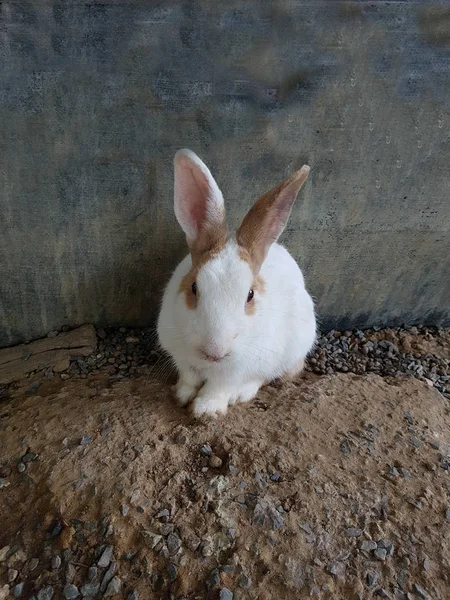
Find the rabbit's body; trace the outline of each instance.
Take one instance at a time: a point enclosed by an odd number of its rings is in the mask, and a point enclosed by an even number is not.
[[[208,240],[200,240],[188,232],[192,252],[177,267],[165,291],[158,323],[158,333],[161,346],[172,356],[180,375],[176,390],[178,401],[183,405],[194,399],[195,414],[226,412],[227,405],[252,399],[262,385],[278,377],[293,376],[302,370],[305,358],[314,344],[316,329],[313,303],[305,288],[303,276],[297,264],[285,248],[275,243],[270,242],[264,252],[258,252],[262,244],[255,233],[251,218],[247,218],[235,237],[228,237],[226,230],[210,227]],[[221,196],[210,173],[196,156],[185,152],[180,159],[194,161],[183,165],[189,169],[197,167],[207,178],[210,193],[206,195],[206,202],[214,202],[213,208],[207,207],[220,223],[224,217],[220,213]],[[176,192],[176,208],[180,223],[186,231],[199,204],[189,208],[187,215],[180,215]],[[263,226],[264,214],[260,213],[253,222]],[[179,184],[179,189],[186,193],[186,185]],[[200,173],[195,171],[196,182]]]

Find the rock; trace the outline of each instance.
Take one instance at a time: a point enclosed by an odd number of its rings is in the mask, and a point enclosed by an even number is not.
[[[385,561],[387,554],[387,553],[386,549],[382,548],[377,548],[374,552],[374,554],[378,560],[383,561]]]
[[[362,530],[358,528],[355,528],[351,527],[346,530],[346,533],[347,537],[358,537],[362,535]]]
[[[89,435],[84,435],[80,440],[79,444],[82,446],[85,446],[91,444],[93,440],[93,437]]]
[[[85,583],[81,588],[81,593],[83,597],[89,597],[87,598],[94,596],[98,593],[100,588],[100,584],[98,583]]]
[[[52,560],[52,569],[54,570],[58,570],[61,566],[61,560],[60,556],[56,555],[58,556],[54,556]]]
[[[413,586],[414,593],[419,597],[423,599],[424,600],[430,600],[431,598],[430,594],[423,588],[418,584],[414,583]]]
[[[213,455],[209,458],[209,466],[212,468],[220,468],[222,465],[222,458],[221,460],[219,456]]]
[[[32,558],[29,562],[28,566],[28,570],[31,572],[35,570],[39,563],[39,559],[37,558]]]
[[[200,451],[204,456],[209,457],[212,455],[212,450],[210,446],[211,445],[205,444],[201,447]]]
[[[13,596],[15,598],[20,598],[23,592],[24,585],[24,581],[20,583],[15,585],[12,590]]]
[[[120,508],[122,516],[127,516],[129,509],[128,505],[122,504]]]
[[[375,591],[375,595],[385,599],[390,599],[390,597],[389,595],[384,588],[380,588]]]
[[[450,507],[448,508],[447,508],[445,513],[445,517],[447,521],[450,521]]]
[[[15,569],[12,568],[8,569],[8,582],[11,583],[16,579],[18,575],[18,571]]]
[[[0,478],[0,489],[4,489],[8,487],[10,484],[10,482],[8,480],[4,478]]]
[[[227,588],[222,588],[220,591],[219,596],[219,600],[233,600],[233,593]]]
[[[26,465],[22,462],[21,461],[18,465],[17,469],[19,473],[23,473],[26,469]]]
[[[47,531],[47,537],[50,539],[54,539],[58,537],[64,529],[64,525],[61,521],[57,520],[50,525],[50,526]]]
[[[379,573],[377,572],[368,572],[366,576],[366,581],[368,586],[372,586],[376,584],[379,578]]]
[[[67,600],[73,600],[79,597],[80,593],[78,589],[75,585],[71,583],[67,583],[64,588],[63,591],[64,598]]]
[[[247,589],[251,586],[251,580],[248,576],[243,573],[240,575],[237,582],[240,588]]]
[[[76,571],[74,565],[71,563],[69,563],[66,568],[66,575],[65,573],[67,583],[72,583],[75,577],[76,573]]]
[[[163,509],[159,511],[155,516],[156,519],[166,519],[170,518],[170,510],[166,509]]]
[[[113,546],[106,546],[98,562],[98,567],[102,568],[106,568],[110,564],[112,556],[113,550]]]
[[[113,577],[113,578],[109,583],[105,592],[104,597],[108,597],[116,595],[119,593],[121,586],[121,580],[117,577]]]
[[[167,545],[169,552],[171,555],[176,553],[180,547],[181,545],[181,541],[179,537],[175,534],[169,534],[168,538],[167,539]]]
[[[172,583],[176,580],[177,576],[177,570],[176,565],[172,564],[174,563],[169,563],[167,570],[168,570],[169,582]]]
[[[374,550],[377,548],[377,544],[375,541],[371,540],[364,540],[361,544],[361,546],[360,547],[362,551],[369,552]]]
[[[127,596],[127,600],[139,600],[138,595],[139,594],[135,591],[133,591]]]
[[[6,583],[4,586],[0,587],[0,600],[7,600],[10,594],[10,590],[8,585]]]
[[[52,600],[52,599],[54,595],[54,591],[52,587],[51,586],[47,586],[43,588],[37,593],[37,600]]]
[[[4,562],[10,550],[10,546],[9,545],[2,547],[0,550],[0,562]]]
[[[142,530],[141,532],[141,536],[146,544],[150,549],[154,549],[163,539],[164,538],[160,535],[155,533],[147,530]]]
[[[103,577],[101,584],[100,589],[101,592],[105,592],[109,584],[113,578],[116,572],[116,569],[117,565],[116,561],[112,561],[107,571]]]

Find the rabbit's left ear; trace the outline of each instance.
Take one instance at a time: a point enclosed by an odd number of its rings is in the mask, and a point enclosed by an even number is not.
[[[301,169],[257,200],[245,217],[237,233],[236,237],[239,245],[249,253],[254,272],[258,272],[272,243],[276,241],[283,231],[291,213],[292,207],[299,191],[309,175],[310,167],[305,164]]]
[[[176,153],[174,161],[175,172],[174,177],[174,208],[177,219],[186,236],[193,262],[197,261],[206,253],[219,251],[226,243],[227,237],[227,229],[223,196],[210,171],[195,153],[186,149]]]

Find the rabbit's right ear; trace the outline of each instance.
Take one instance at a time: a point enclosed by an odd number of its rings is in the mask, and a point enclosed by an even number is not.
[[[211,252],[218,252],[227,242],[227,229],[223,196],[210,171],[197,155],[189,150],[185,149],[177,152],[174,161],[175,172],[174,177],[174,208],[176,217],[186,236],[188,245],[194,262],[199,259],[201,255]]]

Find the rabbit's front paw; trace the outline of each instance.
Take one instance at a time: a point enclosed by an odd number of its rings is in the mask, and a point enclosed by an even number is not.
[[[178,405],[182,407],[187,405],[190,400],[196,395],[198,387],[188,383],[180,382],[177,385],[173,386],[173,391],[175,395]]]
[[[219,413],[224,414],[226,413],[228,405],[228,398],[213,397],[200,395],[194,400],[193,407],[193,414],[196,416],[206,415],[210,415],[216,417]]]

